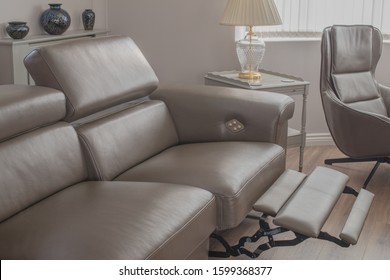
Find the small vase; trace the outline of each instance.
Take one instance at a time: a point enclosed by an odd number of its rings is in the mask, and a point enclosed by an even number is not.
[[[85,10],[82,14],[82,20],[84,27],[85,30],[93,30],[94,25],[95,21],[95,14],[93,10],[91,9],[85,9]]]
[[[53,35],[61,35],[67,30],[71,23],[71,19],[69,14],[68,13],[68,12],[61,8],[61,4],[49,4],[50,8],[44,11],[41,16],[40,21],[43,28],[48,34]]]
[[[14,39],[22,39],[27,35],[29,31],[29,27],[28,27],[26,22],[12,21],[13,22],[9,22],[6,28],[6,31],[9,36]]]

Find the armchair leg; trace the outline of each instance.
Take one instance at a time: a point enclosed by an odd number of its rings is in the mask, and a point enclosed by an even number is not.
[[[327,159],[323,162],[326,163],[324,164],[331,165],[335,163],[350,163],[361,162],[365,162],[378,161],[378,158],[359,159],[350,158],[346,157],[348,158],[341,158],[331,159]]]
[[[372,178],[378,168],[381,163],[380,161],[377,161],[375,165],[366,179],[363,185],[363,188],[366,189],[369,182]]]
[[[347,158],[327,159],[323,162],[326,163],[324,164],[331,165],[335,163],[345,163],[364,162],[368,162],[375,161],[376,163],[375,165],[366,179],[363,185],[363,188],[366,189],[370,181],[381,163],[386,163],[390,164],[390,158],[388,157],[385,157],[381,158],[375,158],[359,159]]]

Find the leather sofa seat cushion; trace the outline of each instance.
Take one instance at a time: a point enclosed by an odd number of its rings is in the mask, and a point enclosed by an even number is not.
[[[72,186],[32,206],[0,224],[0,259],[7,259],[183,259],[194,253],[189,251],[204,243],[215,228],[215,198],[211,193],[198,188],[186,186],[156,183],[112,182],[84,182]]]
[[[183,184],[195,186],[208,190],[216,196],[217,202],[217,222],[219,230],[232,228],[238,225],[250,211],[253,204],[283,172],[285,167],[285,151],[278,145],[269,143],[247,142],[215,142],[213,143],[200,143],[175,146],[170,148],[134,167],[114,179],[118,181],[147,181]]]

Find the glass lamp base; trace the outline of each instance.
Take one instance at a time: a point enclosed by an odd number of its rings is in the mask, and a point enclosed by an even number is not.
[[[264,55],[265,51],[265,44],[263,40],[250,30],[244,39],[240,40],[241,41],[236,42],[236,50],[241,67],[241,72],[239,77],[243,79],[260,79],[261,75],[258,71],[259,67]]]
[[[246,71],[244,72],[240,72],[239,74],[239,78],[244,79],[257,80],[261,79],[261,73],[259,72],[252,71],[248,72],[250,71]]]

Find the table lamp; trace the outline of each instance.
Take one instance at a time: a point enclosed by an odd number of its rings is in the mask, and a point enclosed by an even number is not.
[[[243,79],[260,79],[261,75],[258,70],[265,52],[265,44],[263,39],[258,36],[253,30],[253,26],[278,25],[282,24],[282,22],[275,4],[273,0],[229,0],[226,7],[223,15],[220,21],[221,25],[242,26],[249,27],[249,31],[246,35],[245,38],[236,42],[236,48],[237,54],[241,67],[241,71],[238,76]]]

